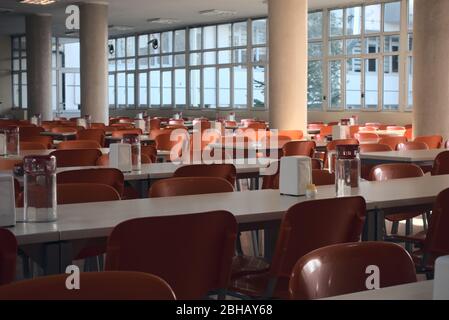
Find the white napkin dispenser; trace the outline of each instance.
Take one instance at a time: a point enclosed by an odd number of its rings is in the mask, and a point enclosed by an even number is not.
[[[86,129],[87,127],[87,123],[86,119],[82,118],[78,118],[76,121],[77,126],[78,126],[82,127]]]
[[[15,210],[15,203],[14,184],[13,177],[9,175],[0,175],[0,227],[7,227],[14,226],[16,221]]]
[[[118,143],[114,143],[110,145],[109,163],[110,167],[119,169],[123,172],[132,172],[132,164],[131,145],[129,144]]]
[[[306,195],[306,191],[307,187],[312,181],[312,171],[311,158],[304,156],[293,156],[289,157],[282,157],[280,167],[280,193],[286,195],[297,196],[301,196]]]
[[[437,259],[435,264],[434,286],[433,291],[433,300],[449,300],[449,256],[442,256]]]
[[[7,155],[7,146],[6,135],[2,133],[0,133],[0,156],[4,156]]]
[[[40,125],[39,120],[40,119],[36,116],[32,116],[34,117],[31,117],[30,122],[32,124],[38,126]]]
[[[350,134],[349,126],[336,125],[332,127],[332,134],[333,140],[336,140],[345,139],[349,138]]]
[[[144,133],[146,129],[146,125],[145,120],[141,119],[135,119],[135,127],[142,130]]]

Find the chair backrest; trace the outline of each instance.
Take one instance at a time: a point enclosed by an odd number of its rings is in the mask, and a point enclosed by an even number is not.
[[[155,146],[151,145],[142,145],[141,147],[141,151],[142,155],[146,155],[150,160],[151,163],[155,163],[157,159],[157,150]]]
[[[51,130],[51,132],[56,133],[78,133],[78,131],[81,131],[81,128],[73,126],[65,126],[61,127],[53,127]]]
[[[104,146],[105,138],[105,130],[100,128],[96,129],[88,129],[80,131],[77,134],[77,140],[83,140],[96,141],[100,146]]]
[[[123,138],[124,135],[133,134],[141,135],[142,134],[142,130],[137,128],[138,129],[133,129],[123,130],[113,131],[112,133],[112,137],[117,138]]]
[[[398,151],[417,150],[428,150],[429,148],[427,144],[423,142],[422,142],[412,141],[414,142],[409,142],[401,143],[397,145],[397,149]]]
[[[335,173],[330,173],[329,170],[318,170],[314,169],[313,171],[312,169],[312,181],[316,186],[331,185],[335,184]]]
[[[320,133],[319,135],[324,138],[325,137],[331,135],[332,135],[333,130],[333,126],[326,125],[326,126],[321,127],[320,129]]]
[[[406,128],[402,126],[398,126],[392,125],[391,126],[387,126],[386,129],[386,130],[397,131],[401,131],[406,130]]]
[[[366,142],[373,143],[377,143],[379,139],[379,135],[375,133],[367,132],[359,132],[354,135],[354,137],[361,143]]]
[[[20,141],[23,142],[29,142],[38,143],[44,145],[49,149],[52,148],[53,142],[53,138],[49,136],[32,136],[34,137],[29,137],[21,138]]]
[[[270,167],[274,165],[277,169],[275,173],[271,175],[263,175],[262,189],[279,189],[279,181],[280,165],[280,161],[276,161],[278,162],[271,162]]]
[[[46,150],[47,148],[47,146],[43,144],[35,142],[20,142],[20,150],[24,151],[33,150]]]
[[[394,179],[400,179],[407,178],[420,177],[424,176],[423,170],[418,166],[413,164],[407,163],[392,163],[390,164],[384,164],[376,166],[372,169],[370,176],[370,180],[375,181],[384,181]]]
[[[44,128],[40,127],[19,127],[19,132],[20,138],[21,140],[25,138],[25,139],[29,137],[39,136],[41,132],[45,132]]]
[[[123,173],[119,170],[114,168],[96,168],[94,169],[90,169],[74,170],[59,172],[57,175],[57,183],[60,184],[88,183],[99,184],[104,184],[113,187],[117,191],[120,196],[123,196],[124,188],[124,177]]]
[[[17,244],[17,241],[15,236],[8,230],[0,228],[0,286],[13,282],[15,280],[16,270]]]
[[[380,276],[379,280],[381,288],[399,285],[417,281],[414,263],[407,251],[397,244],[382,242],[360,242],[331,245],[321,248],[307,254],[298,260],[293,270],[289,285],[290,297],[298,300],[317,299],[364,291],[367,290],[366,283],[368,276],[366,272],[368,267],[372,265],[379,267]]]
[[[299,140],[303,138],[304,136],[303,131],[299,130],[279,130],[278,133],[279,136],[283,136],[288,137],[292,140]]]
[[[105,184],[93,183],[67,183],[57,185],[57,203],[63,205],[63,204],[86,203],[97,202],[114,201],[121,200],[119,193],[114,188],[110,186]]]
[[[316,147],[316,145],[314,141],[292,141],[285,143],[282,150],[284,156],[304,156],[313,157],[314,152]]]
[[[57,167],[64,167],[87,166],[95,166],[99,157],[102,155],[101,151],[97,149],[80,149],[76,150],[59,150],[53,151],[50,155],[56,157],[56,161]]]
[[[170,151],[177,145],[182,142],[183,142],[187,139],[188,142],[190,138],[187,131],[185,131],[185,134],[181,134],[182,131],[179,131],[180,134],[174,134],[172,138],[172,131],[168,131],[170,132],[165,132],[160,134],[155,137],[156,146],[157,150],[161,150]],[[179,152],[179,156],[181,154],[182,148],[180,148]]]
[[[372,152],[376,152],[393,151],[393,150],[390,146],[385,144],[374,143],[372,144],[361,144],[360,147],[360,152],[363,153]]]
[[[274,255],[270,270],[271,277],[285,277],[289,278],[294,265],[302,256],[316,249],[333,244],[359,241],[363,227],[365,218],[366,206],[365,200],[361,197],[348,197],[301,202],[289,208],[282,221]]]
[[[98,129],[103,129],[103,131],[106,127],[107,126],[103,123],[91,123],[90,128],[92,128],[87,130]]]
[[[101,146],[97,141],[93,140],[71,140],[69,141],[63,141],[61,142],[57,145],[57,149],[61,150],[65,150],[70,149],[68,150],[79,149],[97,149],[101,148]]]
[[[233,185],[223,178],[211,177],[182,177],[178,178],[174,178],[159,180],[152,185],[149,191],[149,198],[167,197],[191,195],[230,192],[234,191]]]
[[[424,253],[428,256],[429,262],[440,256],[449,255],[449,232],[446,231],[449,229],[449,189],[445,189],[437,196],[432,213],[423,249]]]
[[[413,140],[416,142],[420,142],[425,143],[428,147],[430,149],[437,149],[441,148],[443,141],[443,137],[439,135],[435,135],[431,136],[423,136],[417,137]]]
[[[159,129],[160,129],[161,124],[161,120],[156,118],[154,118],[149,120],[149,126],[150,130]]]
[[[337,145],[351,145],[355,144],[358,145],[359,143],[360,142],[356,139],[353,138],[349,139],[340,139],[334,140],[328,143],[326,148],[328,152],[336,150]]]
[[[124,222],[115,227],[108,240],[106,264],[106,270],[128,270],[145,272],[154,274],[164,279],[173,289],[178,299],[202,299],[210,290],[226,288],[229,281],[237,231],[237,223],[234,216],[230,213],[225,211],[217,211],[195,214],[135,219]]]
[[[7,158],[0,157],[0,170],[4,170],[6,171],[13,170],[16,165],[18,165],[22,164],[23,161],[21,159]]]
[[[14,283],[0,288],[0,300],[175,300],[176,298],[174,293],[170,287],[165,281],[158,277],[150,274],[138,272],[128,272],[111,271],[107,272],[88,272],[80,274],[80,286],[81,290],[67,290],[66,285],[67,275],[65,274],[41,277]]]
[[[431,171],[432,175],[444,175],[449,174],[449,151],[444,151],[437,155],[437,156],[434,161],[433,167]]]
[[[396,150],[396,148],[398,144],[407,142],[407,138],[405,137],[397,136],[399,137],[385,137],[380,139],[378,143],[380,144],[384,144],[389,145],[392,150]]]
[[[174,177],[215,177],[224,179],[228,181],[231,185],[235,185],[236,175],[236,167],[232,164],[213,164],[209,165],[205,164],[195,164],[183,166],[177,169],[174,174]]]

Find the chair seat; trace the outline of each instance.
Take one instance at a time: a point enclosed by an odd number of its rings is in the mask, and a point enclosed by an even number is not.
[[[268,271],[270,266],[266,261],[260,258],[249,256],[237,256],[233,258],[232,266],[231,279],[235,279],[248,274],[263,273]]]
[[[252,298],[265,298],[264,295],[270,279],[271,274],[268,272],[247,275],[231,280],[231,284],[229,290],[245,295]],[[289,277],[283,277],[278,279],[277,284],[272,297],[267,298],[284,299],[289,299],[288,285],[289,283]]]
[[[385,215],[385,219],[391,222],[397,222],[412,219],[416,217],[420,216],[424,213],[420,212],[410,212],[408,213],[403,213],[393,214],[386,216]]]

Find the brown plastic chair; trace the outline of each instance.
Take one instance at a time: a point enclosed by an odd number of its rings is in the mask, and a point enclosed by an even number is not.
[[[60,184],[87,183],[100,184],[104,184],[113,187],[118,193],[122,198],[124,191],[124,177],[123,173],[119,170],[114,168],[97,168],[93,169],[74,170],[59,172],[57,175],[57,183]]]
[[[46,150],[47,148],[47,146],[43,144],[39,143],[31,142],[20,142],[20,144],[19,148],[21,151],[38,150]]]
[[[287,211],[282,221],[272,262],[268,270],[262,270],[252,273],[237,268],[235,263],[231,290],[252,297],[261,297],[288,298],[288,283],[292,269],[299,258],[316,249],[334,244],[359,241],[364,224],[366,207],[365,200],[361,197],[347,197],[322,200],[308,201],[296,204]],[[246,257],[246,264],[239,263],[239,265],[256,265],[259,259]]]
[[[38,143],[46,146],[47,149],[51,149],[53,146],[53,138],[49,136],[33,136],[35,137],[31,137],[21,138],[20,141],[23,142],[27,142]]]
[[[121,139],[125,135],[133,134],[142,135],[142,130],[140,129],[130,129],[128,130],[123,130],[113,131],[112,133],[112,137],[116,138],[120,138]]]
[[[231,185],[235,185],[236,177],[236,167],[232,164],[213,164],[209,165],[203,164],[196,164],[190,165],[183,166],[177,169],[172,177],[215,177],[224,179],[228,181]]]
[[[79,131],[76,138],[77,140],[81,140],[96,141],[100,146],[104,146],[105,140],[105,130],[103,129],[87,129],[85,130]]]
[[[409,142],[401,143],[397,145],[397,151],[420,150],[428,150],[429,148],[427,144],[423,142],[412,141],[414,142]]]
[[[380,139],[378,143],[381,144],[385,144],[389,146],[392,150],[396,150],[396,148],[398,144],[407,142],[407,138],[398,136],[399,137],[385,137]]]
[[[156,129],[160,129],[161,125],[161,120],[156,118],[154,118],[149,120],[149,129],[152,130]]]
[[[53,151],[50,155],[56,157],[56,161],[57,167],[66,167],[87,166],[95,166],[99,157],[102,155],[101,151],[97,149],[78,149],[76,150],[59,150]]]
[[[379,140],[379,135],[375,133],[367,132],[359,132],[354,135],[354,136],[361,144],[366,143],[377,143]]]
[[[51,130],[51,132],[56,133],[77,133],[82,130],[84,130],[84,128],[83,127],[71,126],[65,126],[63,127],[53,127]]]
[[[157,159],[157,150],[155,146],[151,145],[142,145],[141,148],[142,159],[142,163],[144,163],[143,156],[147,156],[149,158],[149,162],[147,163],[156,163]]]
[[[204,194],[221,193],[234,191],[233,185],[223,178],[211,177],[183,177],[179,178],[173,178],[156,181],[149,190],[149,198],[168,197]]]
[[[282,152],[283,150],[283,156],[304,156],[313,157],[314,152],[316,147],[316,143],[313,141],[291,141],[286,143],[283,147]]]
[[[378,242],[362,242],[341,244],[323,247],[305,255],[297,262],[293,270],[289,284],[290,299],[301,300],[319,299],[368,290],[366,286],[367,276],[366,271],[369,266],[373,265],[379,267],[380,277],[380,288],[388,287],[416,282],[417,278],[413,261],[407,251],[398,245],[392,243]]]
[[[292,140],[299,140],[303,138],[304,136],[303,131],[299,130],[279,130],[278,133],[279,136],[283,136],[288,137]]]
[[[183,154],[182,153],[182,148],[185,140],[189,141],[189,136],[187,131],[181,134],[181,130],[179,135],[175,134],[173,136],[173,141],[171,140],[172,136],[172,131],[168,131],[170,132],[165,132],[160,134],[155,137],[156,146],[157,150],[170,151],[176,146],[181,143],[182,144],[178,146],[179,148],[179,155]]]
[[[174,292],[164,280],[156,276],[150,274],[138,272],[123,272],[111,271],[109,272],[92,272],[80,273],[80,290],[69,290],[65,287],[68,275],[64,274],[37,278],[14,283],[0,288],[0,300],[176,300]]]
[[[0,157],[0,170],[8,171],[13,170],[16,165],[20,165],[22,164],[22,160],[21,159],[17,159],[5,158]]]
[[[420,142],[425,143],[428,147],[430,149],[440,149],[442,145],[443,141],[443,137],[439,135],[435,135],[431,136],[423,136],[417,137],[413,140],[416,142]]]
[[[116,201],[120,200],[120,196],[116,189],[110,186],[105,184],[95,183],[64,183],[57,185],[57,203],[63,205],[63,204],[86,203],[95,202]]]
[[[103,123],[91,123],[90,128],[92,129],[88,129],[86,130],[97,129],[102,129],[104,132],[104,130],[106,127],[107,126]]]
[[[380,152],[393,151],[390,146],[389,146],[385,144],[381,144],[375,143],[377,144],[361,144],[360,147],[360,153],[376,152]],[[370,176],[372,169],[377,165],[362,162],[361,169],[361,177],[366,180],[371,180]]]
[[[225,289],[229,280],[237,233],[237,223],[234,216],[230,213],[225,211],[217,211],[203,213],[172,216],[152,217],[129,220],[120,224],[114,228],[108,240],[106,264],[106,270],[129,270],[145,272],[154,274],[166,280],[173,289],[178,299],[201,299],[213,290]],[[223,298],[222,292],[218,297]]]
[[[44,132],[45,130],[45,129],[41,127],[37,127],[33,126],[35,127],[19,127],[19,132],[20,140],[24,140],[31,137],[39,136],[41,132]]]
[[[433,176],[440,175],[444,175],[449,174],[449,151],[444,151],[437,155],[437,156],[434,161],[433,167],[431,173]]]
[[[100,149],[101,145],[96,141],[86,140],[72,140],[70,141],[63,141],[58,144],[57,147],[58,150],[65,150],[84,149]]]
[[[0,229],[0,286],[13,282],[15,280],[16,272],[17,242],[16,237],[9,230],[5,229]]]
[[[312,170],[312,181],[316,186],[333,185],[335,184],[335,175],[334,173],[330,173],[329,170]]]
[[[357,139],[351,138],[349,139],[340,139],[334,140],[328,143],[326,147],[326,151],[324,161],[324,168],[329,168],[329,161],[328,156],[329,152],[334,151],[335,151],[337,146],[340,145],[359,145],[359,141]]]

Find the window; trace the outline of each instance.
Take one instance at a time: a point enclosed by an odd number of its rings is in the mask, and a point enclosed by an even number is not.
[[[27,71],[26,60],[26,41],[24,36],[20,37],[12,37],[12,77],[13,99],[13,106],[17,108],[27,108],[27,76],[26,69]]]

